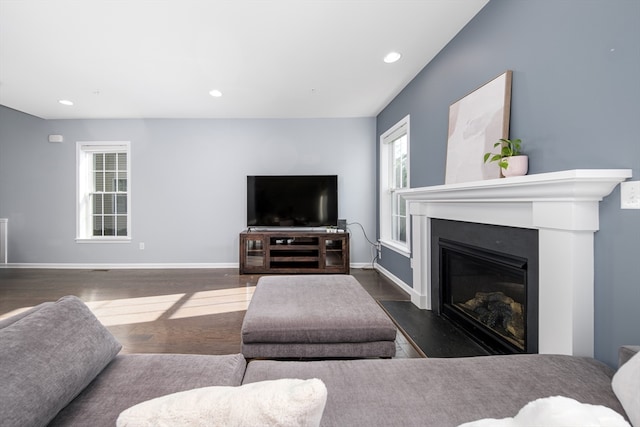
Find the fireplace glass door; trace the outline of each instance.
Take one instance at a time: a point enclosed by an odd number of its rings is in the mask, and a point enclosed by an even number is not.
[[[525,259],[441,239],[440,243],[441,275],[441,313],[467,331],[484,345],[499,353],[522,353],[526,351],[526,342],[527,260]]]

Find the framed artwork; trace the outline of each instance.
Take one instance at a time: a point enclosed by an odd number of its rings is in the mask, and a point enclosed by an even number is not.
[[[508,138],[509,128],[512,71],[509,70],[482,86],[450,106],[449,111],[448,138],[446,164],[445,184],[449,184],[489,179],[500,178],[500,169],[496,162],[483,163],[483,154],[494,150],[493,144],[502,138]]]

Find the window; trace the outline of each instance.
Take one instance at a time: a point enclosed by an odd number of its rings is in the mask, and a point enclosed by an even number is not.
[[[389,246],[399,249],[404,252],[408,252],[408,218],[405,200],[398,194],[398,190],[409,188],[409,138],[409,116],[407,116],[381,136],[380,141],[380,216],[381,240]]]
[[[128,142],[77,142],[77,241],[130,241],[130,236],[130,159]]]

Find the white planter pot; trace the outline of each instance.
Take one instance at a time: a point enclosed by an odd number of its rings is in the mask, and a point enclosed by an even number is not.
[[[501,169],[503,177],[519,176],[523,176],[527,174],[528,170],[528,155],[518,155],[520,156],[515,156],[504,158],[508,165],[507,169],[503,168]]]

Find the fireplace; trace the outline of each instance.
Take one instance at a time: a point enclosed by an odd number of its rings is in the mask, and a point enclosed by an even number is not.
[[[433,275],[433,252],[439,252],[433,245],[431,225],[433,219],[440,219],[505,226],[536,232],[539,249],[536,259],[516,254],[528,259],[527,284],[532,283],[529,276],[534,269],[538,275],[536,279],[538,310],[541,314],[536,323],[538,353],[566,354],[593,357],[594,339],[594,234],[599,228],[599,202],[611,193],[618,184],[632,176],[631,169],[577,169],[516,177],[406,189],[399,192],[408,204],[408,211],[411,216],[411,264],[413,269],[412,284],[403,287],[411,296],[412,301],[418,308],[439,311],[439,299],[438,275]],[[527,335],[531,334],[534,323],[527,321]],[[499,247],[493,249],[503,253],[515,254]],[[532,315],[533,311],[529,309],[526,316]],[[466,242],[463,235],[458,241]],[[402,287],[402,280],[395,281]],[[487,248],[483,244],[472,245]]]
[[[496,354],[537,353],[538,347],[537,327],[538,311],[538,273],[538,236],[535,230],[447,220],[431,219],[433,252],[433,281],[438,284],[437,300],[439,314],[451,321],[489,351]]]

